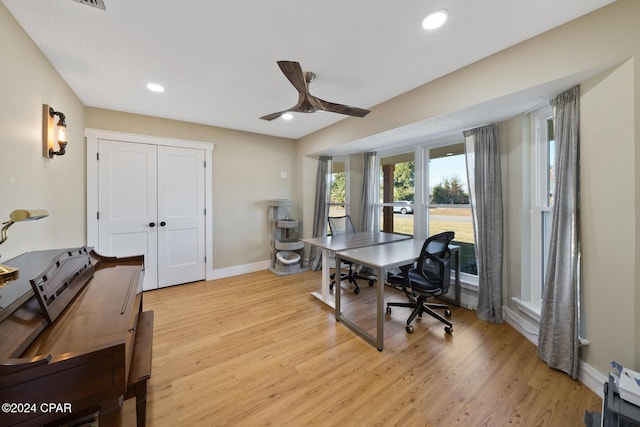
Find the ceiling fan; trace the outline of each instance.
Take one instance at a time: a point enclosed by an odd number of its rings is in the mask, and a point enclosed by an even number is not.
[[[290,109],[270,114],[260,117],[262,119],[270,121],[275,119],[289,112],[295,112],[312,113],[318,111],[326,111],[358,117],[364,117],[371,111],[346,105],[328,102],[314,96],[309,93],[309,85],[315,78],[315,74],[311,72],[303,72],[299,63],[294,61],[278,61],[277,63],[284,74],[300,94],[297,104]]]

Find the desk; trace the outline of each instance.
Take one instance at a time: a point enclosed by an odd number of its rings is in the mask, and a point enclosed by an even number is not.
[[[378,245],[399,241],[411,239],[411,236],[399,234],[383,232],[360,232],[356,233],[333,236],[325,236],[306,239],[302,239],[302,241],[311,245],[322,248],[322,282],[321,293],[315,292],[311,292],[314,296],[333,308],[335,308],[334,303],[329,298],[330,272],[329,260],[333,252]]]
[[[383,351],[384,321],[384,281],[386,270],[411,263],[419,257],[424,241],[411,239],[379,245],[337,251],[335,252],[337,266],[341,260],[346,260],[371,267],[377,270],[376,299],[376,338],[354,322],[346,318],[342,312],[340,302],[341,287],[337,286],[335,305],[335,312],[336,320],[343,323],[380,351]],[[455,283],[455,293],[458,304],[460,296],[459,267],[459,246],[450,245],[456,266]]]

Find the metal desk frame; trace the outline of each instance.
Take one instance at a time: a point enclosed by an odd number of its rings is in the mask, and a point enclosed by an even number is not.
[[[356,233],[335,236],[326,236],[301,240],[308,244],[322,248],[322,279],[321,292],[312,292],[312,295],[332,308],[336,308],[334,302],[329,300],[330,270],[329,262],[335,252],[345,250],[386,244],[399,241],[412,239],[413,236],[394,233],[378,232],[360,232]],[[336,259],[336,266],[341,265]]]
[[[376,337],[372,336],[362,328],[343,316],[340,304],[341,287],[337,286],[335,305],[335,312],[336,320],[344,324],[370,344],[382,352],[384,344],[384,279],[386,270],[408,264],[414,261],[419,257],[424,241],[411,239],[379,245],[363,247],[338,251],[335,254],[337,266],[343,259],[376,269],[378,278],[376,286]],[[453,303],[459,305],[460,299],[460,287],[459,246],[450,245],[456,266],[455,273],[455,299]]]

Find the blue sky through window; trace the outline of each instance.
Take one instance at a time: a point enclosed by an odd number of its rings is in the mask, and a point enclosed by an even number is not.
[[[430,193],[432,188],[442,182],[446,178],[450,178],[454,176],[458,177],[463,185],[465,191],[468,192],[468,191],[465,156],[462,154],[432,159],[429,162],[429,179]]]

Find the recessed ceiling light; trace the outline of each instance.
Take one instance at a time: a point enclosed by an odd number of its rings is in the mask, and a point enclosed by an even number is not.
[[[160,93],[165,91],[164,87],[159,84],[155,83],[149,83],[148,82],[147,87],[150,91],[156,92]]]
[[[293,114],[291,113],[286,113],[282,115],[282,118],[285,120],[292,120],[293,118]]]
[[[423,21],[422,25],[425,30],[433,30],[438,28],[442,26],[447,20],[448,16],[448,12],[445,10],[441,10],[432,13],[427,16]]]

